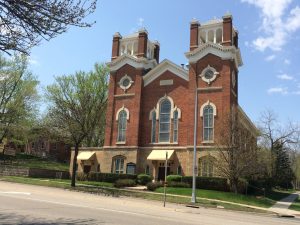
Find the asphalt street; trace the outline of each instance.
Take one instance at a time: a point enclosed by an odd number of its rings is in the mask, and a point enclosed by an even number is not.
[[[150,225],[148,224],[158,225],[162,224],[167,225],[197,224],[212,225],[225,225],[240,224],[244,225],[257,224],[270,225],[291,224],[300,225],[300,218],[280,218],[274,215],[229,211],[221,209],[208,209],[204,208],[194,209],[179,205],[166,203],[168,205],[164,208],[161,202],[138,199],[133,198],[104,196],[90,194],[70,191],[61,189],[21,184],[12,183],[0,181],[0,224],[23,224],[27,225],[40,224],[48,225],[65,224],[110,224]]]

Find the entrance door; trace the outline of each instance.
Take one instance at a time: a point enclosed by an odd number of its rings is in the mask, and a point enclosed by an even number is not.
[[[158,181],[164,181],[165,179],[165,167],[159,167],[158,172]],[[167,175],[171,174],[170,173],[170,167],[167,167]]]
[[[89,173],[91,170],[91,166],[89,165],[84,165],[84,169],[83,167],[84,173]]]

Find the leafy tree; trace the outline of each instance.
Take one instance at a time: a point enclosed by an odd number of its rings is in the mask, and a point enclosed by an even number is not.
[[[92,137],[100,126],[101,128],[102,117],[105,113],[107,98],[107,87],[108,89],[107,81],[108,69],[103,65],[96,64],[94,71],[86,73],[87,72],[78,72],[73,75],[56,77],[53,85],[48,86],[46,95],[48,100],[50,101],[49,114],[49,118],[52,128],[62,136],[63,136],[67,139],[71,140],[74,145],[74,152],[72,172],[72,179],[71,184],[74,188],[75,184],[77,158],[79,147],[87,137]]]
[[[37,112],[37,102],[38,98],[37,89],[38,82],[34,76],[28,71],[27,67],[28,63],[27,58],[23,55],[15,56],[10,59],[8,59],[0,55],[0,144],[4,137],[14,141],[18,144],[22,144],[24,140],[24,136],[33,122]]]
[[[88,15],[94,12],[97,0],[0,0],[0,27],[1,31],[0,40],[0,50],[9,53],[10,50],[16,50],[16,51],[28,54],[31,47],[39,44],[42,39],[49,40],[67,31],[68,26],[71,25],[81,27],[89,27],[92,23],[83,22],[83,19]]]

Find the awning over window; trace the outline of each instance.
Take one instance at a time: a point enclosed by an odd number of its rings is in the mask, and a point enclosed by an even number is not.
[[[96,153],[93,151],[83,151],[85,152],[80,152],[77,157],[77,160],[88,160]]]
[[[147,158],[147,160],[165,160],[166,158],[166,152],[168,152],[168,158],[169,160],[172,156],[174,152],[174,150],[152,150],[150,154]]]

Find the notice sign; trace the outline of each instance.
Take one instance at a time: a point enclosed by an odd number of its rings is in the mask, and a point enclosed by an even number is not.
[[[0,153],[3,153],[4,149],[4,144],[2,142],[0,145]]]
[[[5,155],[15,156],[16,154],[16,150],[11,148],[5,148],[4,152],[4,156]]]

